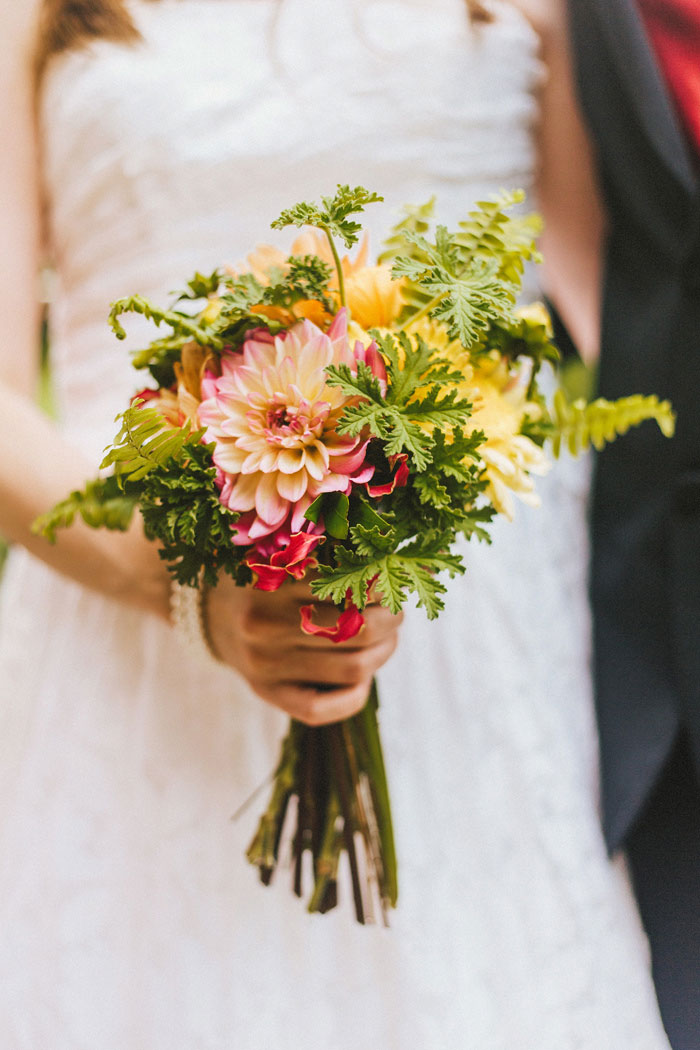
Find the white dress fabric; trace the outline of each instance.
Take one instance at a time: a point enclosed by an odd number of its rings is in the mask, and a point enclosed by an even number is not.
[[[623,869],[607,860],[597,818],[595,733],[590,696],[585,527],[586,465],[562,462],[541,485],[542,509],[518,508],[516,523],[498,522],[492,547],[467,547],[468,575],[451,586],[446,613],[430,625],[419,610],[407,614],[399,650],[380,676],[381,718],[399,854],[400,900],[390,929],[355,925],[349,891],[334,914],[310,917],[293,894],[287,869],[266,890],[243,857],[263,798],[235,823],[230,816],[272,770],[287,720],[225,669],[203,670],[189,661],[167,627],[68,583],[22,553],[12,554],[2,588],[0,648],[0,1042],[11,1050],[260,1050],[285,1046],[293,1050],[663,1050],[668,1047],[657,1016],[645,945]],[[366,212],[376,247],[403,204],[438,195],[440,215],[449,223],[463,217],[472,202],[505,187],[531,185],[537,88],[543,76],[535,33],[513,8],[495,0],[496,22],[471,29],[460,0],[165,0],[130,5],[144,40],[131,47],[102,42],[55,59],[45,82],[42,112],[47,186],[58,276],[51,343],[62,424],[72,441],[98,455],[113,433],[113,419],[139,384],[124,348],[105,326],[109,302],[137,290],[162,302],[193,273],[243,258],[283,207],[333,190],[337,182],[361,183],[386,195]],[[141,346],[149,331],[138,319],[130,326],[132,347]]]

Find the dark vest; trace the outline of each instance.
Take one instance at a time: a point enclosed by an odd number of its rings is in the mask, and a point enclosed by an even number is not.
[[[670,398],[677,413],[677,437],[668,441],[651,422],[630,433],[598,456],[593,486],[591,595],[593,600],[595,677],[601,744],[601,765],[605,831],[611,849],[619,846],[645,801],[681,726],[689,732],[700,770],[700,188],[689,149],[643,29],[634,0],[569,0],[569,13],[580,100],[598,157],[600,181],[611,223],[607,243],[599,388],[601,395],[612,398],[635,392]]]

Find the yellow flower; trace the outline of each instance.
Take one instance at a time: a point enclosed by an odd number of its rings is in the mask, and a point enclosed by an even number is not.
[[[467,431],[483,430],[487,438],[479,449],[488,483],[488,494],[497,510],[511,520],[514,514],[513,496],[532,506],[538,506],[540,501],[531,475],[542,476],[549,470],[550,464],[541,448],[521,432],[525,417],[533,407],[527,402],[527,376],[513,373],[504,359],[494,355],[485,359],[472,368],[471,376],[460,385],[462,393],[472,401],[474,407]]]
[[[533,416],[539,412],[538,407],[527,401],[528,373],[526,369],[514,370],[514,366],[495,352],[472,363],[469,354],[457,340],[450,340],[445,324],[427,318],[406,327],[410,334],[417,335],[451,362],[463,377],[456,387],[462,396],[472,402],[473,414],[466,429],[468,433],[478,430],[484,430],[486,439],[479,449],[488,486],[487,492],[497,511],[512,520],[514,512],[513,495],[529,505],[538,506],[539,502],[531,475],[546,475],[550,465],[541,448],[521,432],[526,415]],[[525,317],[548,324],[548,315],[540,303],[518,312]]]
[[[223,304],[220,298],[216,296],[210,296],[206,308],[202,311],[201,318],[202,320],[208,323],[212,323],[217,320],[222,310]]]
[[[548,338],[553,338],[553,332],[550,314],[544,304],[538,300],[518,308],[514,312],[517,318],[528,321],[534,324],[538,324],[543,327]]]

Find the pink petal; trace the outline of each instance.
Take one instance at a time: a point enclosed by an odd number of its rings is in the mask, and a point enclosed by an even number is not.
[[[351,449],[347,450],[344,454],[333,456],[332,465],[332,469],[335,473],[352,474],[363,464],[367,447],[369,442],[365,441]],[[333,455],[332,449],[330,454]]]
[[[348,311],[346,307],[340,307],[326,333],[329,339],[334,340],[341,338],[347,338],[348,324]]]
[[[375,470],[374,466],[370,464],[366,464],[360,471],[351,475],[350,480],[356,484],[363,484],[369,481],[373,477]]]
[[[289,505],[279,493],[276,482],[276,476],[272,474],[250,475],[258,480],[255,495],[255,505],[258,515],[269,525],[276,527],[283,521],[289,511]]]
[[[280,497],[290,503],[295,503],[303,496],[307,489],[308,485],[308,476],[305,469],[301,469],[294,474],[283,474],[281,473],[276,476],[276,487]]]
[[[320,529],[319,526],[314,526],[306,520],[304,516],[306,511],[313,501],[312,496],[308,493],[300,499],[292,509],[291,520],[291,528],[293,532],[299,531],[304,527],[311,529]]]
[[[257,541],[264,537],[270,536],[281,523],[267,523],[260,517],[256,515],[255,519],[250,526],[248,533],[250,541]]]
[[[389,494],[397,487],[402,487],[406,485],[409,474],[407,462],[408,457],[405,453],[392,458],[394,462],[390,461],[393,468],[398,462],[398,467],[396,468],[390,481],[372,486],[367,485],[367,491],[369,495],[375,498]],[[353,478],[354,481],[359,482],[360,478]]]
[[[385,363],[374,341],[366,348],[358,341],[354,351],[356,359],[361,360],[370,368],[372,372],[380,381],[380,387],[384,396],[386,394],[387,382],[387,375]]]
[[[234,545],[240,546],[247,545],[252,542],[250,535],[250,530],[256,519],[255,513],[248,513],[241,516],[235,523],[232,528],[232,541]]]
[[[217,377],[210,371],[206,371],[201,379],[200,389],[202,401],[213,397],[216,395],[217,385]]]

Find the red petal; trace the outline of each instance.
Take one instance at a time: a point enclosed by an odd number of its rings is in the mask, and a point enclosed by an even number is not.
[[[258,577],[254,585],[255,588],[265,591],[274,591],[278,589],[287,577],[287,573],[285,569],[272,566],[251,561],[250,556],[244,561]]]
[[[365,621],[363,616],[353,603],[348,608],[341,612],[335,625],[331,627],[325,627],[316,625],[310,620],[316,607],[312,604],[301,607],[301,627],[303,632],[312,635],[316,635],[327,638],[336,644],[356,636],[364,625]]]
[[[272,566],[287,568],[303,561],[320,542],[321,537],[302,532],[293,533],[286,547],[272,554],[270,560]]]
[[[392,493],[396,487],[402,487],[406,485],[409,474],[406,454],[402,454],[390,459],[392,469],[398,462],[398,466],[390,481],[383,484],[371,485],[367,485],[367,491],[369,495],[375,498]]]
[[[404,487],[407,483],[409,475],[409,471],[406,454],[398,456],[399,465],[394,478],[395,487]]]
[[[133,395],[132,402],[137,399],[141,400],[143,402],[148,402],[156,399],[160,399],[162,395],[161,389],[145,388]]]

